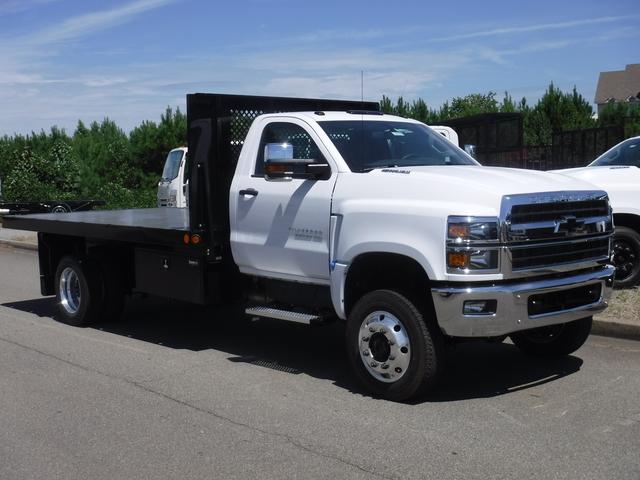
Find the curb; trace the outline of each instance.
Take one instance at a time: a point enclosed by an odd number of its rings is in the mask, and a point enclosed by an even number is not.
[[[33,251],[38,251],[38,245],[36,244],[26,242],[16,241],[10,240],[0,239],[0,245],[4,245],[9,246],[15,248]]]
[[[594,320],[592,326],[591,334],[596,335],[632,340],[640,340],[640,325],[624,324],[610,321]]]

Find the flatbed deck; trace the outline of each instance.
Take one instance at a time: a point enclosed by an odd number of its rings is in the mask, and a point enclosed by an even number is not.
[[[188,210],[183,208],[150,208],[148,209],[137,209],[94,211],[21,215],[3,217],[3,228],[32,231],[44,233],[80,237],[102,241],[106,240],[131,243],[174,246],[182,243],[183,234],[189,231],[189,220]]]

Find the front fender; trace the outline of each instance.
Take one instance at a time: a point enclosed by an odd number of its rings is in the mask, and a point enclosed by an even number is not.
[[[410,219],[405,216],[394,216],[381,220],[379,213],[375,215],[378,221],[373,220],[373,215],[363,214],[349,215],[347,221],[341,216],[334,216],[332,223],[331,241],[330,276],[332,303],[337,314],[342,320],[346,318],[344,299],[346,282],[349,268],[357,257],[370,253],[386,253],[400,255],[413,259],[419,264],[430,279],[444,279],[444,224],[438,228],[434,218],[434,228],[429,229],[423,226],[423,219],[414,218]]]

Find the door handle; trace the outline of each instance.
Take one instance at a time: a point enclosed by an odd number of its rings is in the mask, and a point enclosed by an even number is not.
[[[252,188],[247,188],[249,189],[244,189],[239,191],[239,195],[242,196],[254,196],[254,197],[258,195],[258,191]]]

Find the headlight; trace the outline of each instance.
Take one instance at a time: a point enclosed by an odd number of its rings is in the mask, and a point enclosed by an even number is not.
[[[493,273],[499,270],[500,247],[499,242],[499,219],[494,217],[470,217],[453,216],[448,218],[447,233],[447,249],[446,256],[448,273]]]
[[[479,241],[496,241],[499,239],[498,234],[499,219],[491,217],[457,217],[453,216],[448,218],[448,240],[457,243],[461,243]]]

